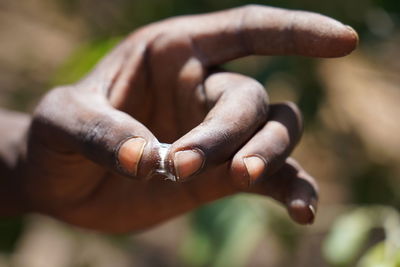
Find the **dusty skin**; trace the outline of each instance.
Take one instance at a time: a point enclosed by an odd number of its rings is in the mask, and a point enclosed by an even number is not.
[[[314,57],[339,57],[347,55],[357,46],[358,38],[354,30],[330,18],[312,13],[257,6],[246,6],[209,14],[173,18],[146,26],[134,32],[101,61],[89,75],[76,84],[55,88],[42,99],[32,116],[4,112],[0,113],[2,138],[1,142],[2,172],[6,174],[2,187],[0,211],[4,215],[33,211],[48,214],[75,225],[108,232],[124,232],[141,230],[219,198],[239,192],[252,192],[271,197],[282,203],[296,222],[306,224],[313,221],[317,207],[317,187],[314,180],[293,160],[288,157],[300,138],[302,130],[301,114],[293,103],[270,104],[264,87],[253,79],[239,74],[214,71],[219,64],[248,55],[300,55]],[[160,166],[159,142],[171,144],[164,162],[166,166]],[[177,179],[171,182],[155,172],[162,167]]]

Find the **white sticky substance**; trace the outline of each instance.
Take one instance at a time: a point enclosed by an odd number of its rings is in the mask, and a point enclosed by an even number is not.
[[[156,174],[157,173],[164,176],[166,180],[176,181],[176,176],[170,172],[167,168],[168,164],[166,157],[171,146],[170,144],[163,143],[159,143],[159,146],[158,151],[160,160],[159,164],[159,168],[156,170]]]

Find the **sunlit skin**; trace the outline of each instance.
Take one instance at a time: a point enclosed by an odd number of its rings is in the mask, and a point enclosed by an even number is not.
[[[11,207],[16,205],[23,211],[33,211],[48,214],[75,225],[107,232],[117,233],[141,230],[220,198],[240,192],[251,192],[271,197],[282,203],[296,222],[304,224],[313,222],[317,205],[317,189],[315,181],[293,160],[288,157],[300,138],[302,130],[301,114],[293,103],[270,104],[266,90],[254,79],[239,74],[217,71],[217,66],[231,60],[249,55],[298,55],[314,57],[338,57],[348,55],[357,45],[357,34],[349,27],[329,18],[317,14],[258,6],[248,6],[209,14],[173,18],[141,28],[129,36],[97,65],[89,75],[76,84],[53,89],[41,101],[32,116],[30,127],[27,119],[12,131],[26,133],[27,139],[19,139],[19,149],[7,151],[18,155],[15,161],[10,161],[8,174],[12,196],[2,202],[4,213],[13,213]],[[167,155],[166,168],[177,180],[171,181],[153,172],[160,167],[158,151],[159,142],[173,144]],[[7,134],[12,130],[8,127],[3,131]]]

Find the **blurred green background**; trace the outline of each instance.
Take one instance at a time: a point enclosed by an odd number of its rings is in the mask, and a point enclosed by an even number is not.
[[[400,64],[398,59],[400,55],[400,3],[396,0],[355,0],[351,1],[285,0],[258,1],[228,0],[215,1],[153,0],[142,1],[134,0],[32,0],[14,1],[0,0],[0,103],[2,107],[29,112],[44,93],[55,85],[73,82],[81,77],[124,36],[140,26],[172,16],[209,12],[252,3],[318,12],[332,17],[354,27],[360,33],[360,47],[354,54],[342,59],[309,59],[301,57],[250,57],[227,64],[228,69],[253,76],[266,86],[273,102],[289,100],[298,103],[305,117],[305,133],[301,143],[295,152],[295,156],[319,181],[321,203],[315,224],[311,226],[297,226],[290,222],[285,211],[273,201],[260,197],[243,195],[227,198],[170,221],[146,232],[122,236],[109,236],[72,227],[43,216],[36,215],[0,220],[0,267],[17,266],[21,267],[146,266],[268,266],[278,267],[323,266],[400,267],[400,193],[399,189],[400,159]]]

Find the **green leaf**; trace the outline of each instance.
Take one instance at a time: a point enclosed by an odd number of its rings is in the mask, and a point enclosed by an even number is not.
[[[368,250],[360,260],[358,265],[356,266],[359,267],[399,267],[400,265],[400,249],[397,250],[396,253],[392,254],[388,254],[387,251],[387,246],[384,242],[380,242]]]
[[[206,206],[201,208],[194,213],[192,219],[192,232],[186,241],[183,245],[183,257],[185,262],[185,266],[207,266],[222,267],[227,266],[234,267],[245,266],[254,248],[267,232],[266,219],[268,211],[266,208],[265,203],[260,201],[260,198],[240,195],[235,197],[228,198]]]
[[[374,226],[368,213],[363,209],[359,209],[348,214],[341,216],[334,224],[323,246],[323,253],[328,262],[336,266],[351,266],[350,264],[354,261],[360,252],[368,237],[369,232]]]

